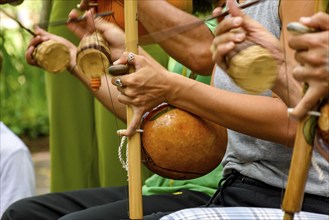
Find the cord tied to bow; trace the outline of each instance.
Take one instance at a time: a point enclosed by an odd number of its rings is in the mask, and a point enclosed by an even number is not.
[[[121,139],[120,144],[118,149],[118,153],[119,159],[121,163],[123,168],[127,171],[127,175],[129,175],[128,170],[128,162],[129,164],[128,157],[128,147],[129,147],[127,143],[126,148],[126,160],[124,160],[122,155],[123,147],[127,139],[127,136],[122,136]],[[127,130],[125,129],[121,129],[116,132],[119,134],[123,132]],[[141,129],[137,129],[136,132],[142,133],[144,131]]]

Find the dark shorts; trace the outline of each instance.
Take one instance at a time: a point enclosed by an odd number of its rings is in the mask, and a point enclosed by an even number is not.
[[[226,180],[222,182],[221,186],[219,187],[218,194],[214,196],[208,206],[213,206],[234,207],[238,206],[249,207],[256,207],[281,208],[281,206],[284,194],[284,189],[271,186],[263,182],[250,178],[239,173],[235,171],[227,177],[225,177]],[[304,211],[325,214],[329,214],[329,197],[320,196],[309,194],[305,194],[302,207],[303,212]]]

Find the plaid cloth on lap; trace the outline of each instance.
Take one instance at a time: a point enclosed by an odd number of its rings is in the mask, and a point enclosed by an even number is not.
[[[186,209],[172,213],[172,214],[163,217],[159,220],[282,220],[284,215],[283,211],[279,209],[267,208],[261,208],[239,207],[211,207],[207,208],[196,208]],[[294,220],[329,220],[329,216],[327,215],[313,213],[307,212],[300,212],[295,214]]]

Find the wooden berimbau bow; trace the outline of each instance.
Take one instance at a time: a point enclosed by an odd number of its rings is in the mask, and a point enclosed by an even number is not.
[[[141,139],[140,134],[141,133],[137,132],[128,138],[128,142],[127,146],[128,150],[128,177],[129,199],[129,218],[135,220],[143,218],[142,193],[141,163]],[[122,1],[116,1],[117,6],[124,6],[124,24],[125,34],[126,50],[135,54],[139,53],[138,52],[138,29],[137,6],[138,1],[132,0],[126,0]],[[110,21],[112,17],[112,20],[116,22],[113,16],[114,12],[112,6],[114,7],[111,0],[82,0],[78,6],[79,9],[85,10],[91,8],[95,8],[99,12],[98,15],[108,15],[108,13],[104,14],[104,10],[113,15],[105,20]],[[130,124],[133,116],[133,112],[131,106],[126,106],[127,124],[128,126]],[[130,65],[129,68],[129,73],[134,72],[134,67]],[[57,25],[60,24],[60,21],[55,24]]]
[[[290,220],[294,219],[294,214],[301,211],[304,196],[304,192],[308,176],[308,171],[311,163],[313,147],[314,140],[316,129],[317,117],[308,115],[298,122],[297,130],[290,168],[287,185],[282,205],[282,209],[284,212],[283,220]],[[327,2],[324,0],[317,0],[316,3],[317,6],[316,11],[324,11]]]
[[[128,138],[128,166],[129,206],[129,215],[130,219],[143,219],[142,192],[141,167],[141,139],[140,134],[141,133],[137,132]],[[124,5],[125,30],[126,42],[126,50],[135,54],[139,53],[138,52],[138,28],[137,5],[138,1],[125,0]],[[127,105],[126,109],[127,119],[127,124],[129,125],[131,121],[133,116],[133,112],[131,107]],[[134,68],[131,66],[128,72],[133,72]]]

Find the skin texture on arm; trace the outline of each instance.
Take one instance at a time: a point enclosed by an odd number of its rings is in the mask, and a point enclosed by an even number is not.
[[[62,43],[69,48],[71,60],[69,65],[68,70],[86,86],[93,92],[94,96],[103,103],[105,107],[117,115],[121,120],[125,121],[126,117],[125,107],[123,104],[119,103],[116,97],[118,94],[116,87],[112,86],[111,81],[111,77],[108,75],[102,77],[102,85],[98,91],[92,91],[90,86],[89,80],[76,66],[76,56],[77,50],[76,46],[66,39],[56,35],[51,34],[40,28],[36,28],[35,32],[37,36],[31,40],[25,55],[27,62],[31,65],[38,66],[35,60],[33,60],[32,54],[35,47],[40,43],[52,39],[58,42]],[[116,28],[111,28],[112,23],[105,23],[110,26],[100,26],[104,24],[99,25],[100,30],[104,29],[118,31],[114,35],[124,34],[120,29]],[[120,56],[123,51],[122,47],[121,50],[119,45],[116,49],[112,50],[112,55],[116,56]]]
[[[289,107],[295,106],[301,98],[302,94],[302,85],[293,78],[292,73],[292,69],[297,63],[294,57],[294,51],[288,46],[288,42],[292,35],[288,32],[286,28],[288,23],[298,21],[300,17],[305,16],[310,16],[314,13],[315,5],[315,1],[303,0],[298,1],[284,0],[280,0],[280,15],[282,26],[282,30],[280,38],[280,42],[285,54],[284,58],[285,62],[281,67],[278,77],[277,83],[275,85],[272,89]],[[295,9],[298,8],[298,10]]]
[[[202,24],[189,30],[175,35],[169,38],[164,37],[165,40],[161,40],[158,42],[165,51],[185,66],[188,66],[193,71],[202,75],[210,75],[214,64],[211,59],[211,54],[209,50],[213,37],[212,33],[205,24]],[[167,29],[200,21],[198,18],[188,13],[177,8],[164,0],[159,0],[155,1],[151,0],[143,0],[138,2],[139,16],[140,21],[149,33],[156,32]],[[184,53],[181,51],[187,51]],[[155,39],[156,43],[157,39]]]
[[[133,106],[135,120],[133,120],[136,127],[142,114],[161,103],[165,101],[172,105],[214,122],[222,126],[256,137],[292,146],[294,140],[295,128],[295,123],[288,118],[287,109],[285,105],[280,99],[276,99],[269,97],[256,96],[233,93],[206,85],[195,81],[169,72],[165,70],[158,70],[148,58],[135,55],[135,64],[136,72],[120,77],[125,88],[118,88],[121,93],[118,97],[119,101]],[[128,54],[124,52],[124,55],[116,62],[121,63],[126,63]],[[134,129],[133,121],[128,131],[128,136]],[[273,127],[277,128],[273,132]]]
[[[191,80],[179,75],[171,73],[161,68],[150,58],[136,55],[134,61],[136,72],[128,75],[120,76],[122,82],[125,87],[117,89],[122,93],[118,95],[118,100],[123,103],[132,105],[134,112],[134,118],[128,130],[128,134],[133,132],[135,126],[139,124],[142,114],[165,101],[171,104],[228,128],[253,136],[264,139],[292,146],[294,138],[295,124],[288,120],[287,110],[284,104],[281,100],[268,97],[245,95],[233,93],[222,90]],[[127,63],[127,57],[128,53],[126,53],[115,63]],[[102,99],[106,99],[108,92],[104,90]],[[273,132],[273,127],[277,128]]]
[[[146,111],[164,101],[190,112],[217,123],[225,127],[256,137],[288,145],[293,146],[294,139],[296,128],[296,123],[288,119],[287,106],[279,99],[265,97],[237,94],[200,84],[197,82],[174,75],[166,71],[158,71],[154,69],[149,60],[138,56],[135,60],[136,73],[121,77],[122,82],[126,87],[120,90],[122,94],[118,97],[120,102],[134,106],[135,121],[137,124],[141,115]],[[124,54],[119,63],[127,63],[127,54]],[[224,26],[231,24],[229,19],[220,28],[229,28]],[[276,40],[276,48],[280,52],[279,42]],[[130,128],[129,133],[135,129]],[[273,132],[273,127],[277,128]]]
[[[38,65],[32,56],[34,50],[39,43],[52,39],[63,44],[69,48],[70,54],[70,64],[67,69],[80,81],[91,90],[94,96],[109,110],[119,117],[121,120],[126,121],[126,106],[120,103],[116,97],[120,94],[116,87],[111,84],[111,75],[105,75],[101,77],[101,86],[97,92],[92,90],[89,82],[89,78],[84,75],[76,66],[76,58],[77,50],[76,46],[69,41],[59,36],[51,34],[43,29],[36,27],[35,33],[38,35],[31,40],[25,55],[27,62],[31,65],[38,66]],[[112,62],[118,59],[124,51],[125,47],[125,39],[124,32],[119,27],[112,23],[104,21],[100,18],[93,20],[93,16],[94,12],[91,10],[85,13],[85,20],[79,23],[69,23],[68,26],[74,34],[80,38],[97,30],[106,38],[110,46]],[[69,19],[77,19],[80,15],[78,11],[74,9],[69,15]],[[151,56],[145,52],[142,48],[139,48],[139,53],[151,60]],[[154,60],[152,60],[156,68],[165,70],[163,66],[158,63]]]
[[[300,83],[296,82],[291,74],[293,66],[296,64],[292,50],[287,46],[290,35],[286,30],[286,26],[290,21],[295,21],[304,14],[309,14],[313,12],[314,6],[313,1],[296,1],[284,0],[280,1],[280,6],[279,11],[282,24],[282,30],[280,40],[280,42],[260,24],[238,10],[233,1],[229,0],[227,4],[229,7],[230,12],[234,18],[227,18],[218,25],[215,32],[215,38],[212,45],[213,55],[214,61],[225,70],[227,68],[226,63],[224,58],[228,53],[234,49],[236,44],[247,40],[259,44],[268,49],[277,61],[278,69],[279,70],[277,79],[272,90],[279,97],[289,106],[295,106],[301,98],[302,90]],[[219,9],[215,9],[213,13],[217,13]],[[231,19],[232,24],[228,25]],[[301,8],[298,10],[294,10],[297,8]]]
[[[302,99],[294,109],[294,111],[290,114],[296,118],[301,118],[305,116],[306,112],[311,110],[320,99],[328,96],[329,90],[329,19],[329,15],[322,12],[320,12],[310,17],[303,17],[298,21],[311,28],[318,30],[320,32],[314,33],[307,33],[302,35],[294,36],[289,40],[289,46],[295,50],[295,60],[300,63],[293,70],[293,75],[296,80],[307,83],[309,87]]]

